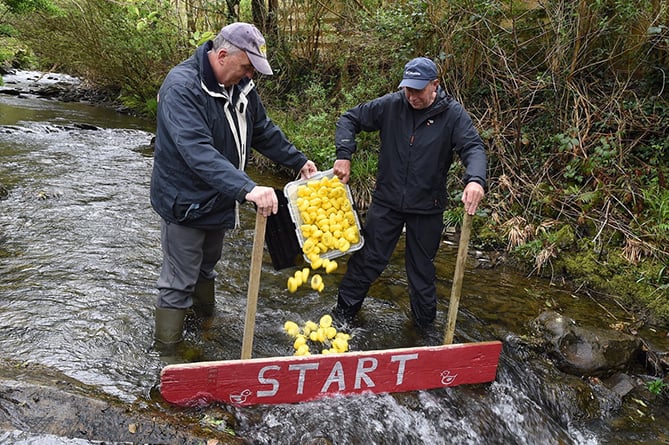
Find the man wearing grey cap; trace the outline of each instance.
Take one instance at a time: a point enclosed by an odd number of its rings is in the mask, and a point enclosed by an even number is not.
[[[267,58],[265,40],[256,27],[247,23],[234,23],[223,27],[214,40],[200,45],[192,56],[172,69],[165,78],[158,95],[157,125],[150,197],[153,208],[161,217],[162,268],[157,282],[158,294],[155,306],[155,347],[167,357],[182,340],[184,321],[187,310],[191,308],[201,317],[212,316],[215,305],[214,288],[215,266],[220,259],[225,231],[239,225],[239,204],[249,201],[255,203],[258,212],[266,217],[278,211],[278,200],[273,187],[257,185],[244,171],[251,147],[275,162],[298,171],[303,179],[311,177],[317,170],[316,165],[287,140],[284,134],[268,117],[252,80],[255,70],[268,76],[273,73]]]
[[[338,300],[334,310],[335,317],[350,322],[360,309],[370,287],[386,267],[404,228],[406,240],[405,265],[408,281],[412,320],[420,328],[425,328],[435,320],[437,304],[434,259],[440,244],[443,227],[443,214],[448,200],[447,175],[455,153],[461,159],[466,168],[463,179],[465,184],[462,200],[466,212],[473,215],[485,193],[487,160],[484,145],[466,110],[440,87],[436,65],[429,58],[419,57],[407,62],[398,91],[391,93],[352,108],[341,116],[336,126],[335,141],[337,159],[334,164],[334,173],[345,183],[349,178],[352,155],[356,150],[356,134],[362,131],[379,131],[381,145],[378,160],[378,170],[371,204],[366,215],[363,233],[365,241],[363,247],[352,255],[348,262],[346,272],[339,287]]]

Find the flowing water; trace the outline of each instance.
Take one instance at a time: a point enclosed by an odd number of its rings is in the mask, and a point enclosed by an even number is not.
[[[152,123],[83,103],[64,103],[27,96],[0,95],[0,358],[47,365],[123,400],[157,406],[161,403],[156,388],[163,363],[152,349],[154,287],[160,267],[159,219],[149,205]],[[532,353],[521,340],[528,332],[528,323],[546,309],[557,310],[588,325],[604,327],[630,317],[611,303],[603,303],[540,279],[531,278],[500,268],[486,268],[472,258],[465,273],[455,342],[501,340],[505,343],[495,383],[400,394],[336,398],[298,404],[240,408],[226,407],[238,421],[237,434],[256,444],[305,444],[324,437],[336,444],[577,444],[669,443],[666,407],[645,407],[611,393],[600,383],[563,374],[548,360]],[[251,206],[242,206],[242,229],[226,236],[223,258],[217,268],[217,316],[208,330],[189,325],[187,342],[202,360],[228,360],[240,357],[254,218]],[[274,271],[266,254],[261,277],[253,357],[291,355],[292,344],[282,331],[283,322],[316,320],[330,309],[345,262],[332,275],[325,275],[325,290],[320,294],[305,287],[289,295],[285,282],[294,270]],[[415,334],[405,314],[408,308],[401,242],[389,267],[371,290],[350,344],[355,351],[419,345],[424,340]],[[437,258],[440,300],[436,333],[443,333],[457,248],[445,242]],[[667,350],[666,329],[646,328],[640,332],[657,348]],[[289,179],[251,169],[249,173],[259,182],[281,188]],[[24,443],[46,443],[45,437],[31,436]],[[87,443],[63,438],[59,443]]]

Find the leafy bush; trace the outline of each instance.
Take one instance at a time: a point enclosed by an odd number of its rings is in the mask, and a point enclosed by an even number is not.
[[[103,0],[85,0],[77,3],[63,3],[60,14],[48,13],[33,14],[23,19],[17,19],[15,23],[23,36],[46,66],[56,66],[66,72],[82,76],[102,88],[107,88],[112,97],[119,95],[128,104],[141,112],[146,112],[150,101],[154,98],[164,75],[174,63],[182,57],[188,47],[185,38],[176,33],[175,19],[169,4],[154,2],[123,5]],[[58,40],[52,37],[58,35]]]

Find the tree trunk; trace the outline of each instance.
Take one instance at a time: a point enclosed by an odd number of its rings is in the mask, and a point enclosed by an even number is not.
[[[276,36],[278,31],[277,26],[278,0],[267,0],[267,5],[265,0],[252,0],[251,7],[252,5],[252,15],[254,23],[256,24],[264,35]]]

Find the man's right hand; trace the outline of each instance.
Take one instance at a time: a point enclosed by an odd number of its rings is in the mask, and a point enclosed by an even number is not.
[[[267,217],[278,212],[278,200],[274,188],[262,186],[255,186],[245,197],[246,200],[256,203],[257,211],[263,216]]]

